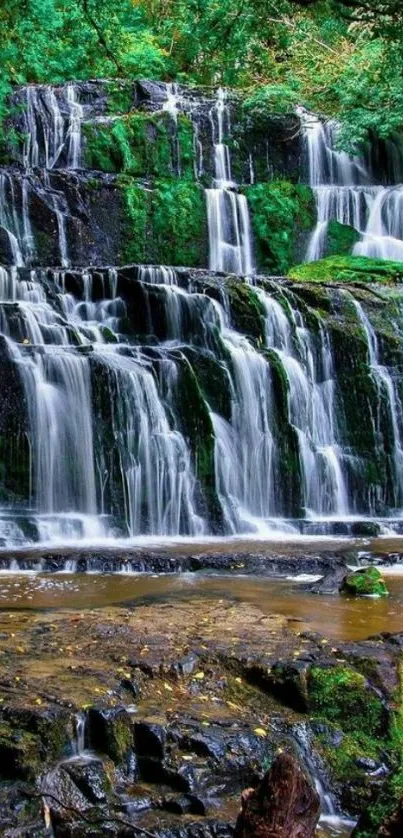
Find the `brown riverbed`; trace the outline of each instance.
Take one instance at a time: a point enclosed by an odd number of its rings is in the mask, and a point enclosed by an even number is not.
[[[335,596],[317,596],[305,590],[306,582],[289,580],[265,579],[247,576],[226,576],[191,574],[152,576],[148,575],[64,574],[0,574],[0,611],[53,611],[97,609],[113,606],[138,606],[149,603],[173,604],[201,598],[256,606],[263,614],[278,614],[285,617],[290,627],[299,630],[312,629],[338,640],[359,640],[384,631],[398,632],[403,630],[403,575],[388,575],[387,581],[391,596],[385,599],[358,599]]]

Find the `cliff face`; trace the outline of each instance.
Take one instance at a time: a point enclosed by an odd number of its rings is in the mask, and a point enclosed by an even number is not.
[[[197,91],[182,89],[174,95],[166,85],[150,82],[137,82],[130,86],[111,82],[91,82],[51,89],[44,87],[19,89],[14,96],[14,141],[3,151],[2,190],[8,209],[3,208],[2,227],[11,227],[18,239],[14,216],[26,213],[30,229],[30,251],[23,241],[21,246],[30,265],[59,264],[64,261],[74,265],[122,263],[129,260],[158,264],[167,263],[206,267],[208,263],[207,215],[203,187],[211,185],[215,172],[212,115],[215,99]],[[293,182],[299,179],[301,147],[298,118],[269,116],[263,120],[252,120],[245,112],[241,101],[228,101],[229,120],[225,130],[231,152],[232,174],[237,182],[246,185],[262,183],[281,177]],[[4,231],[0,237],[0,258],[5,265],[15,261],[9,239]],[[260,205],[256,213],[256,227],[261,226]],[[62,223],[65,243],[60,240]]]

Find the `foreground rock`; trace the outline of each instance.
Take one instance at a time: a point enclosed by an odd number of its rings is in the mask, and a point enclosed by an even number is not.
[[[352,596],[370,596],[383,597],[388,596],[388,590],[380,572],[376,567],[368,567],[348,574],[345,577],[340,587],[340,592]]]
[[[237,820],[235,831],[235,838],[304,838],[312,838],[319,818],[320,802],[319,797],[312,784],[305,776],[296,759],[291,754],[283,753],[276,758],[270,770],[266,773],[257,789],[249,789],[242,795],[242,808]]]
[[[141,828],[160,838],[231,838],[243,788],[257,788],[279,749],[295,755],[305,770],[318,775],[332,792],[335,808],[358,816],[378,792],[396,762],[393,722],[403,638],[386,635],[358,643],[331,643],[313,631],[297,632],[298,624],[281,615],[267,614],[249,603],[194,595],[188,598],[82,611],[0,613],[0,834],[7,838],[36,838],[44,833],[43,796],[55,838],[88,838],[101,833],[121,837]]]

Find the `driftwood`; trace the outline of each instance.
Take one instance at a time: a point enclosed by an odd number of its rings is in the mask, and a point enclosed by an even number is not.
[[[282,753],[275,760],[270,769],[263,778],[258,788],[245,790],[242,795],[241,810],[236,823],[235,838],[286,838],[312,838],[319,817],[320,801],[317,793],[303,772],[296,758],[288,753]]]

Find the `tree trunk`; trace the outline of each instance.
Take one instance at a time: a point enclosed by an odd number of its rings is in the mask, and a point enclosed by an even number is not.
[[[317,793],[303,772],[296,758],[288,753],[283,753],[276,758],[270,770],[266,773],[257,789],[248,789],[242,793],[241,811],[238,817],[235,830],[235,838],[286,838],[312,838],[319,816],[320,801]]]

